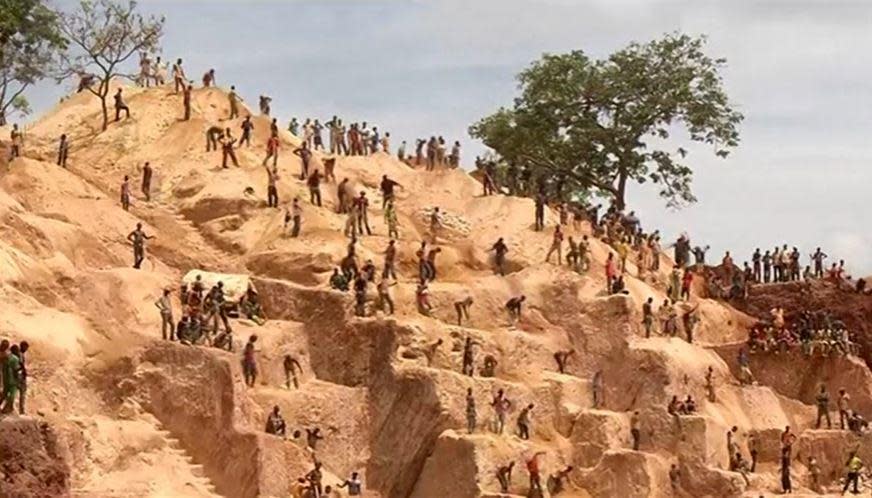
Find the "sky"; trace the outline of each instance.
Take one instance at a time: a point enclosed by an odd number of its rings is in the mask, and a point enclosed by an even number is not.
[[[220,86],[234,85],[252,106],[260,93],[273,96],[273,114],[283,120],[339,115],[347,121],[367,121],[392,134],[393,143],[436,134],[462,142],[465,165],[485,149],[467,135],[467,126],[504,105],[510,105],[517,92],[516,74],[543,54],[581,49],[593,57],[601,58],[633,41],[644,42],[674,31],[708,36],[708,54],[729,60],[723,74],[727,93],[746,118],[741,127],[742,144],[724,161],[704,147],[694,147],[686,161],[695,171],[693,189],[700,202],[678,211],[668,210],[650,186],[631,187],[627,204],[641,216],[644,228],[659,228],[669,240],[686,231],[695,245],[711,245],[710,260],[719,260],[727,249],[740,264],[756,247],[769,248],[786,243],[810,254],[818,245],[834,259],[844,258],[853,275],[872,275],[872,231],[864,210],[868,205],[872,158],[867,137],[872,117],[872,45],[872,2],[821,0],[817,1],[497,0],[454,1],[392,0],[254,0],[244,1],[144,0],[139,3],[144,12],[166,15],[166,33],[162,44],[164,59],[183,58],[189,77],[197,80],[209,68],[215,68]],[[45,82],[29,95],[37,113],[51,107],[73,82],[57,87]],[[63,0],[55,5],[70,9],[75,3]]]

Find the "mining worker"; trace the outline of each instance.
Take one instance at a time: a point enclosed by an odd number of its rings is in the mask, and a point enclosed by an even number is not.
[[[250,387],[254,387],[257,376],[257,369],[255,355],[256,351],[255,346],[257,339],[257,335],[251,335],[248,340],[244,348],[242,363],[244,378],[246,386]]]
[[[59,141],[58,150],[58,154],[57,165],[66,168],[67,161],[69,149],[69,142],[66,134],[62,134]]]
[[[211,69],[205,73],[202,78],[203,86],[206,88],[216,85],[215,69]]]
[[[207,129],[206,133],[207,145],[206,151],[209,152],[213,150],[218,150],[220,141],[223,137],[224,132],[222,128],[218,126],[213,125]]]
[[[362,483],[359,477],[358,472],[352,472],[351,478],[346,480],[341,484],[340,483],[339,488],[347,488],[349,496],[362,496]]]
[[[853,487],[852,494],[859,494],[858,485],[860,473],[863,467],[863,463],[856,451],[853,451],[847,463],[847,474],[842,493],[843,495],[853,483]]]
[[[383,205],[387,205],[388,203],[394,199],[394,189],[398,188],[402,189],[403,187],[397,182],[387,177],[387,175],[383,175],[382,180],[380,184],[380,189],[382,193],[383,197]]]
[[[541,494],[542,489],[541,484],[539,462],[538,460],[540,456],[545,454],[545,452],[541,451],[533,454],[533,455],[527,462],[527,469],[529,474],[530,488],[531,494],[533,489],[536,489]]]
[[[268,416],[266,424],[265,432],[269,434],[281,437],[284,437],[286,433],[286,424],[280,413],[280,409],[278,405],[276,405]]]
[[[228,95],[228,98],[230,110],[229,119],[234,119],[238,117],[239,113],[238,104],[242,99],[236,92],[235,86],[231,86],[231,89]]]
[[[569,359],[575,352],[574,350],[567,350],[563,351],[559,351],[553,354],[556,361],[559,373],[564,374],[568,363]]]
[[[510,324],[514,324],[516,321],[521,320],[522,306],[526,299],[524,295],[513,297],[506,302],[505,307],[509,315]]]
[[[556,496],[564,490],[564,482],[573,469],[573,466],[567,466],[567,467],[549,476],[546,485],[551,496]]]
[[[497,434],[502,434],[504,429],[505,421],[506,416],[511,406],[511,402],[505,395],[503,389],[499,389],[491,404],[494,410],[495,416],[495,428]]]
[[[153,175],[153,170],[149,162],[145,162],[142,173],[142,192],[147,202],[151,200],[150,195],[151,183]]]
[[[292,382],[295,388],[299,388],[299,384],[297,374],[297,370],[301,376],[303,371],[299,361],[289,354],[286,354],[283,359],[283,367],[286,383],[286,388],[290,389]]]
[[[517,418],[517,422],[519,437],[525,440],[529,440],[530,436],[530,413],[534,408],[534,404],[531,403],[522,409],[519,414]]]
[[[544,193],[540,191],[535,198],[535,230],[540,231],[544,229],[544,216],[545,204],[547,203],[547,199]]]
[[[372,235],[371,229],[368,223],[368,218],[367,214],[369,201],[367,199],[365,191],[361,191],[358,197],[353,201],[357,204],[358,222],[358,231],[361,236],[365,227],[367,235]]]
[[[275,168],[271,169],[267,166],[266,169],[268,184],[267,193],[268,207],[278,208],[279,200],[277,190],[277,180],[279,179],[277,170]]]
[[[130,117],[130,113],[129,108],[124,101],[122,95],[122,89],[118,88],[114,96],[115,120],[116,122],[120,120],[120,115],[121,111],[124,111],[126,119]]]
[[[303,180],[309,177],[309,169],[312,153],[307,143],[303,142],[301,146],[291,152],[301,158],[301,168],[300,179]]]
[[[133,244],[134,262],[133,268],[140,269],[141,264],[145,256],[145,241],[157,237],[153,235],[151,236],[146,235],[142,229],[142,223],[137,223],[136,229],[127,236],[127,240]]]
[[[182,66],[182,59],[177,59],[176,63],[172,67],[172,73],[174,81],[174,93],[178,93],[180,88],[185,89],[185,82],[187,79]]]
[[[391,239],[384,253],[384,269],[382,273],[382,279],[391,278],[396,280],[395,263],[397,252],[395,240]]]
[[[506,275],[505,274],[505,256],[509,250],[502,237],[500,237],[494,244],[489,251],[494,251],[494,261],[497,272],[502,276]]]
[[[321,207],[322,203],[321,197],[320,186],[321,174],[316,168],[311,174],[308,178],[307,183],[308,188],[310,193],[310,203],[319,207]]]
[[[295,238],[299,236],[301,227],[302,208],[299,202],[299,198],[295,197],[292,202],[292,206],[286,211],[285,218],[285,230],[289,222],[292,222],[291,237]]]
[[[848,427],[848,422],[850,419],[850,412],[849,408],[850,402],[850,394],[849,396],[844,388],[839,390],[838,406],[840,423],[840,428],[845,431]]]
[[[473,299],[471,296],[467,296],[467,297],[454,303],[455,310],[457,315],[458,322],[458,326],[461,326],[464,318],[468,321],[470,320],[469,309],[473,304]]]
[[[464,343],[462,358],[462,373],[471,377],[474,373],[474,346],[479,344],[476,342],[472,341],[471,337],[467,336]]]
[[[643,319],[642,321],[645,332],[645,337],[650,338],[651,333],[654,323],[653,297],[649,297],[643,304],[642,311],[643,315]]]
[[[545,260],[546,264],[550,262],[551,255],[556,251],[557,255],[557,264],[560,265],[562,261],[562,248],[563,234],[561,230],[560,225],[557,225],[553,234],[552,243],[550,248],[547,253]]]
[[[314,468],[306,476],[306,480],[310,483],[311,493],[313,498],[319,498],[323,495],[322,480],[323,476],[321,471],[322,463],[316,460],[314,463]]]
[[[236,140],[232,136],[230,128],[226,128],[223,136],[221,140],[222,148],[222,168],[227,168],[227,159],[230,158],[235,166],[239,168],[239,164],[235,154],[234,147]]]
[[[251,143],[251,138],[254,125],[251,120],[251,116],[247,115],[244,119],[240,126],[241,130],[240,145],[246,145],[246,147],[249,147]]]
[[[819,392],[816,397],[817,414],[816,429],[820,428],[822,418],[825,417],[827,422],[827,428],[831,430],[832,426],[829,411],[829,395],[825,385],[821,385]]]
[[[466,398],[466,412],[467,430],[469,434],[473,434],[475,431],[477,419],[476,407],[475,403],[475,399],[472,388],[468,388]]]
[[[266,155],[262,162],[262,166],[267,166],[269,160],[272,158],[273,168],[277,168],[278,151],[280,146],[279,139],[277,135],[272,135],[268,140],[266,146]]]
[[[496,474],[497,479],[500,484],[502,494],[503,493],[509,493],[509,488],[511,481],[511,475],[515,462],[511,461],[508,465],[501,466],[497,469]]]
[[[15,401],[18,395],[18,391],[21,384],[21,370],[20,349],[19,345],[12,345],[9,349],[8,354],[4,355],[3,364],[2,362],[3,370],[4,400],[3,402],[2,413],[11,413],[14,409]]]
[[[640,428],[640,420],[639,411],[637,410],[632,413],[630,420],[630,427],[632,440],[633,450],[637,451],[639,450],[640,436],[641,435]]]
[[[175,340],[174,320],[173,319],[171,302],[170,297],[171,290],[168,288],[163,291],[162,295],[155,303],[155,305],[159,310],[162,322],[161,327],[162,336],[163,340]],[[169,329],[169,334],[167,334],[167,329]]]

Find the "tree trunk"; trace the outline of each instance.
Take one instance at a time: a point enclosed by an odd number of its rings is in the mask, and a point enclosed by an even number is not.
[[[101,101],[102,111],[102,119],[103,117],[102,126],[102,131],[106,131],[108,127],[108,109],[107,107],[106,96],[100,96]]]
[[[615,206],[618,211],[623,211],[625,207],[625,200],[626,186],[628,175],[625,170],[621,169],[619,173],[617,188],[614,197]]]

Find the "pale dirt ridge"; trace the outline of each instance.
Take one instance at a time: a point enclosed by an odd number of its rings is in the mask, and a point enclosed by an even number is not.
[[[565,496],[690,497],[754,496],[777,489],[778,432],[789,424],[801,433],[794,470],[794,488],[810,494],[803,461],[815,453],[833,492],[846,454],[857,438],[841,432],[809,430],[814,413],[810,396],[820,379],[784,359],[754,365],[760,386],[740,388],[735,378],[735,348],[750,318],[716,301],[700,299],[701,322],[693,345],[676,338],[643,339],[640,306],[649,295],[663,302],[666,272],[646,281],[628,278],[629,296],[604,297],[603,265],[610,248],[594,241],[592,270],[584,276],[544,262],[556,216],[548,212],[546,232],[533,232],[532,200],[502,196],[480,197],[481,185],[462,171],[422,172],[383,154],[338,158],[335,176],[349,179],[370,198],[369,220],[375,235],[361,239],[357,254],[380,265],[387,240],[378,185],[384,173],[398,182],[400,285],[394,288],[397,315],[356,318],[351,314],[351,296],[328,290],[326,280],[345,252],[344,215],[336,214],[335,183],[322,184],[324,207],[310,206],[298,159],[289,153],[299,140],[282,130],[279,193],[283,207],[297,194],[304,203],[303,236],[293,240],[282,233],[283,211],[265,207],[267,175],[261,166],[270,120],[256,116],[253,146],[237,150],[241,168],[220,169],[220,152],[205,152],[205,130],[214,123],[229,126],[238,137],[240,120],[222,121],[228,113],[227,95],[220,88],[194,90],[193,119],[183,123],[181,98],[166,87],[146,90],[128,87],[125,94],[133,116],[100,133],[97,101],[87,94],[74,95],[26,129],[25,157],[3,167],[0,177],[0,336],[31,342],[29,412],[50,422],[69,465],[71,493],[76,496],[287,496],[291,482],[312,468],[304,440],[284,441],[262,433],[266,415],[273,405],[280,406],[291,430],[319,426],[325,437],[316,450],[325,467],[325,484],[336,484],[358,470],[371,497],[454,497],[500,496],[494,469],[515,459],[511,491],[523,496],[528,488],[524,458],[542,449],[543,476],[573,464]],[[251,275],[271,320],[262,328],[246,320],[234,321],[237,352],[250,334],[258,334],[260,385],[250,390],[242,384],[239,355],[160,342],[159,316],[153,304],[164,287],[174,288],[191,268]],[[428,234],[427,214],[435,205],[446,211],[446,225],[438,232],[439,278],[431,286],[434,317],[418,315],[414,303],[417,246]],[[752,476],[749,491],[738,473],[727,472],[726,429],[737,424],[743,450],[746,435],[754,431],[761,438],[761,472]],[[872,407],[872,377],[863,363],[834,358],[824,376],[832,394],[847,384],[857,406]],[[499,361],[495,379],[460,375],[462,343],[467,334],[477,340],[476,371],[488,353]],[[492,435],[490,398],[501,387],[515,404],[504,436]],[[131,249],[124,239],[138,221],[153,235],[142,271],[131,269]],[[670,396],[692,394],[700,405],[700,416],[685,417],[680,430],[665,409]],[[501,236],[510,247],[507,277],[493,275],[486,250]],[[299,390],[285,390],[280,358],[290,352],[304,368]],[[514,435],[517,412],[534,402],[532,440],[524,441]],[[510,327],[502,304],[520,293],[528,297],[521,323]],[[478,432],[465,435],[465,392],[473,387],[478,409]],[[68,171],[54,165],[56,140],[64,132],[72,141]],[[629,410],[641,410],[642,451],[630,450]],[[590,378],[600,369],[605,375],[605,405],[593,410]],[[473,296],[472,321],[456,327],[452,302]],[[138,194],[143,162],[155,167],[152,202]],[[130,213],[120,209],[119,190],[122,176],[130,175],[134,200]],[[704,401],[704,372],[712,365],[718,383],[716,404]],[[555,373],[554,351],[575,348],[567,375]],[[445,342],[428,367],[423,350],[439,337]],[[667,475],[673,462],[681,467],[682,485],[674,491]],[[568,234],[579,239],[589,229],[569,227]]]

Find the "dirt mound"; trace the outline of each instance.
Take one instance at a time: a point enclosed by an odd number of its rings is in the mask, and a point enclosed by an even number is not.
[[[66,449],[59,440],[57,435],[47,422],[30,418],[5,418],[0,421],[0,496],[12,498],[53,497],[68,496],[71,490],[70,481],[70,469]]]
[[[795,376],[801,357],[751,360],[761,386],[739,386],[734,350],[750,324],[776,304],[794,312],[805,307],[828,307],[862,335],[871,322],[868,302],[820,283],[808,289],[790,284],[757,287],[739,309],[696,293],[682,311],[698,305],[699,320],[693,345],[678,337],[643,335],[641,308],[649,297],[662,304],[672,264],[663,254],[661,271],[638,279],[634,254],[628,259],[625,295],[606,295],[604,264],[613,247],[591,237],[589,271],[583,272],[544,262],[558,216],[546,209],[546,231],[533,231],[533,200],[508,196],[481,196],[481,184],[462,170],[412,168],[385,153],[336,158],[336,180],[348,179],[349,191],[368,197],[370,235],[359,234],[353,246],[343,232],[348,215],[339,213],[338,184],[331,179],[321,185],[322,206],[311,204],[298,157],[290,153],[301,141],[281,129],[277,187],[281,208],[266,208],[267,176],[262,164],[271,119],[255,115],[252,144],[235,149],[239,165],[222,168],[220,151],[206,151],[206,129],[216,124],[238,133],[241,120],[228,120],[228,94],[217,88],[195,90],[192,120],[181,122],[181,98],[166,87],[126,91],[133,116],[99,132],[99,108],[88,94],[76,94],[28,128],[23,158],[0,164],[0,332],[15,342],[29,340],[28,370],[35,385],[29,409],[44,413],[59,435],[52,447],[36,422],[5,420],[13,449],[30,444],[39,458],[21,476],[67,487],[46,489],[46,497],[72,492],[87,496],[288,496],[295,481],[321,462],[325,485],[336,486],[357,471],[368,496],[471,498],[481,496],[521,496],[530,490],[524,462],[540,450],[543,481],[570,465],[560,497],[739,496],[777,491],[778,436],[786,424],[799,432],[801,452],[827,459],[828,484],[835,483],[844,450],[857,442],[849,434],[813,430],[813,386],[822,374],[832,391],[847,383],[856,407],[872,410],[869,369],[854,359],[814,363]],[[154,302],[169,287],[175,322],[182,313],[176,290],[192,268],[253,281],[267,320],[232,319],[232,352],[160,341],[161,319]],[[328,288],[329,275],[351,248],[362,264],[371,259],[380,274],[389,237],[379,185],[385,175],[401,184],[395,192],[399,230],[393,315],[388,315],[371,288],[366,297],[366,317],[354,316],[354,295]],[[748,486],[727,468],[726,430],[759,436],[761,465]],[[415,306],[420,241],[439,248],[436,280],[428,284],[433,311],[425,316]],[[138,222],[149,236],[142,270],[134,270],[128,235]],[[253,335],[258,378],[252,387],[243,383],[239,353]],[[63,446],[71,448],[72,466],[53,481],[40,475]],[[297,196],[303,212],[301,236],[291,238],[284,224],[285,207]],[[666,409],[671,397],[691,395],[698,402],[697,412],[676,420]],[[285,438],[264,434],[265,417],[277,405],[290,429]],[[503,435],[496,434],[493,398],[501,389],[510,401]],[[491,248],[499,237],[509,246],[505,277],[494,273]],[[59,133],[73,137],[68,170],[53,163]],[[495,470],[513,460],[516,464],[507,494],[500,494]],[[119,205],[119,187],[127,174],[133,199],[129,212]],[[154,170],[149,200],[141,190],[140,175],[147,160]],[[631,413],[639,410],[640,450],[631,450]],[[506,301],[526,295],[520,320],[508,317]],[[454,302],[472,297],[471,315],[458,322]],[[519,416],[529,406],[530,439],[520,439]],[[468,434],[467,392],[477,408],[474,432]],[[588,224],[563,227],[575,239],[592,235]],[[463,374],[466,339],[472,344],[473,375]],[[704,375],[712,369],[717,400],[708,401]],[[557,372],[555,353],[573,350],[563,372]],[[287,354],[301,367],[289,378],[282,367]],[[311,166],[322,171],[329,154],[315,151]],[[306,430],[318,427],[325,439],[308,442]],[[683,474],[675,487],[668,476],[673,464]],[[807,469],[797,461],[795,474],[806,482]],[[435,231],[430,222],[437,206],[440,213]]]

